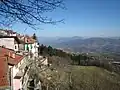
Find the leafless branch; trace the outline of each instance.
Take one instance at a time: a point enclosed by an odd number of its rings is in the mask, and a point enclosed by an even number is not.
[[[26,24],[31,27],[33,27],[40,24],[56,24],[57,22],[61,22],[64,20],[59,20],[57,21],[52,19],[47,16],[44,15],[45,12],[50,12],[58,8],[66,9],[65,8],[65,6],[63,0],[0,0],[0,25],[7,25],[6,23],[12,24],[12,22],[20,22]]]

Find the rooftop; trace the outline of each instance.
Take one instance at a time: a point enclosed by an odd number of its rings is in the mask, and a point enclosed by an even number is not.
[[[8,65],[12,65],[11,66],[18,64],[24,57],[25,56],[15,54],[15,52],[13,50],[1,47],[0,48],[0,87],[3,86],[9,86],[9,82],[8,84],[9,81],[7,77],[9,77],[7,75],[8,69]]]

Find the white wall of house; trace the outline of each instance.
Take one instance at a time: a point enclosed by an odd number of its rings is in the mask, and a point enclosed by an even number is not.
[[[0,46],[5,46],[7,48],[11,49],[15,51],[18,51],[19,49],[19,44],[14,44],[15,39],[13,38],[0,38]]]
[[[9,73],[8,71],[9,79],[10,84],[11,83],[10,89],[13,90],[13,82],[12,84],[13,80],[13,68],[12,70],[13,67],[9,65],[8,64],[8,69]]]
[[[18,90],[22,88],[21,84],[21,82],[22,84],[21,79],[13,79],[13,90]]]
[[[15,50],[14,49],[14,38],[0,38],[0,46],[5,46],[7,48]]]
[[[20,73],[20,72],[24,73],[24,67],[22,67],[24,63],[25,65],[25,62],[26,58],[23,58],[18,64],[13,66],[13,86],[13,90],[17,90],[21,88],[22,88],[22,77],[19,79],[15,79],[14,77],[18,74],[16,73]]]
[[[24,58],[16,65],[14,65],[13,69],[14,73],[13,71],[13,77],[17,76],[16,75],[20,70],[21,69],[22,70],[23,66],[22,68],[23,64],[27,63],[26,62],[26,60],[25,62],[26,58]],[[22,71],[22,72],[23,72],[24,71]]]
[[[16,64],[13,68],[13,79],[19,71],[18,66]]]
[[[17,36],[17,34],[9,34],[9,36]]]
[[[37,42],[36,41],[33,45],[32,43],[32,52],[34,55],[34,56],[38,57],[38,48],[39,46]]]
[[[28,46],[30,52],[32,52],[34,57],[38,57],[38,48],[39,46],[37,42],[36,42],[32,44],[25,44],[25,51],[27,51],[27,48],[26,47]]]
[[[0,35],[4,36],[8,34],[4,31],[0,30]]]
[[[0,30],[0,35],[7,36],[17,36],[17,33],[7,33],[6,30]]]
[[[15,65],[13,68],[13,90],[17,90],[21,88],[21,79],[14,79],[14,78],[19,71],[18,65]]]

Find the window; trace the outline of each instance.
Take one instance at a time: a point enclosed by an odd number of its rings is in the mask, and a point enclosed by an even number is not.
[[[17,49],[17,46],[15,44],[15,49]]]
[[[29,51],[29,47],[27,43],[26,49],[27,47],[28,52]]]
[[[32,48],[32,43],[31,45],[31,50]]]

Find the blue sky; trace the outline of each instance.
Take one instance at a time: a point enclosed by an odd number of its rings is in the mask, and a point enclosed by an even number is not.
[[[19,24],[14,25],[13,28],[14,30],[24,34],[31,34],[35,33],[39,36],[51,37],[58,36],[68,37],[73,36],[79,36],[100,37],[116,36],[120,36],[120,0],[65,0],[65,2],[67,10],[58,9],[51,13],[45,13],[50,17],[54,17],[52,18],[56,20],[65,19],[64,24],[63,23],[59,23],[56,25],[40,25],[39,27],[40,29],[36,31],[33,30],[29,28],[26,29],[28,30],[24,32],[24,31],[27,26]]]

